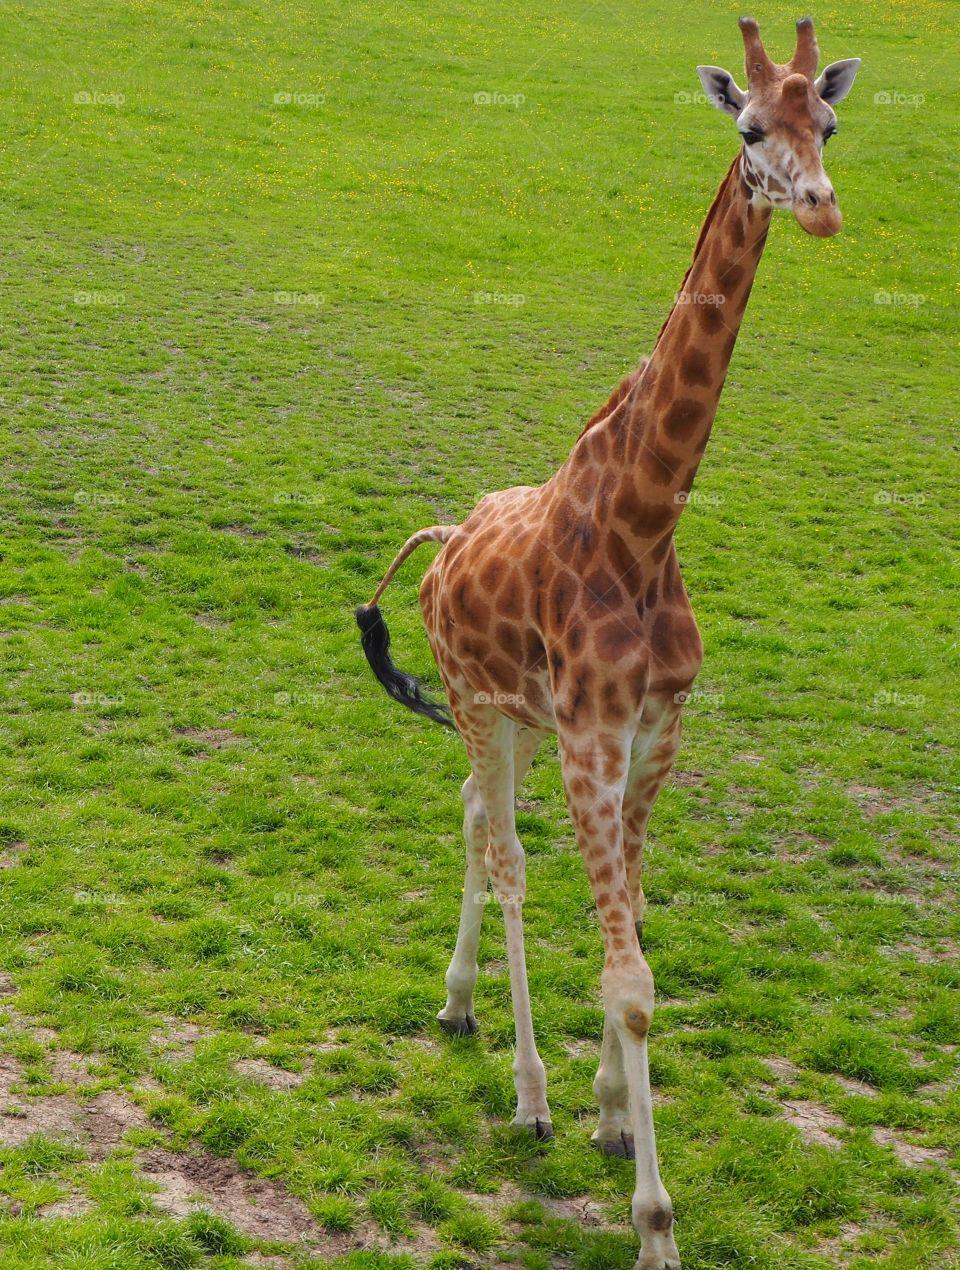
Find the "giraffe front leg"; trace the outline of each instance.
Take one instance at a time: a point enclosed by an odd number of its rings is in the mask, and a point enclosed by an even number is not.
[[[636,1184],[631,1206],[634,1225],[643,1245],[635,1270],[679,1270],[680,1261],[673,1235],[672,1204],[659,1176],[647,1055],[647,1038],[654,1007],[654,982],[636,936],[634,907],[628,883],[623,844],[623,803],[628,782],[631,748],[628,738],[609,737],[570,738],[560,735],[561,755],[567,800],[598,911],[605,953],[602,983],[605,1018],[604,1081],[612,1074],[608,1096],[611,1128],[623,1099],[613,1038],[618,1042],[636,1161]]]
[[[624,857],[627,885],[637,935],[642,947],[642,934],[645,900],[641,882],[643,851],[646,829],[653,805],[670,769],[678,747],[680,734],[678,713],[676,721],[669,724],[654,744],[631,754],[622,812]],[[598,1127],[591,1140],[602,1153],[634,1158],[634,1139],[628,1101],[627,1079],[621,1044],[615,1028],[605,1019],[601,1060],[593,1087],[599,1108]]]
[[[642,947],[646,902],[642,884],[643,853],[648,822],[655,802],[668,776],[679,748],[681,732],[681,717],[679,705],[667,705],[657,722],[658,731],[655,738],[646,743],[642,734],[636,741],[632,752],[623,806],[623,829],[624,853],[627,881],[638,939]]]

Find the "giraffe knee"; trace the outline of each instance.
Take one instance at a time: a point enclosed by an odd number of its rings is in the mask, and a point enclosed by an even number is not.
[[[648,966],[643,962],[641,966],[629,972],[616,973],[604,976],[604,1003],[609,1018],[623,1039],[645,1040],[651,1025],[654,1007],[654,981]]]
[[[621,1020],[622,1026],[626,1029],[637,1039],[644,1040],[648,1034],[652,1020],[652,1010],[647,1008],[642,1004],[633,1002],[627,1005],[622,1009]]]

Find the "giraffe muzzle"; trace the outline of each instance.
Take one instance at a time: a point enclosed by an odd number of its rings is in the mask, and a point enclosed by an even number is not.
[[[793,212],[798,222],[805,231],[816,237],[831,237],[838,233],[842,226],[842,216],[833,188],[829,184],[808,186],[800,189],[795,196],[793,202]]]

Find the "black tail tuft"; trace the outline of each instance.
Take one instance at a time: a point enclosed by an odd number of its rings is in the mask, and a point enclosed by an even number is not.
[[[363,649],[373,673],[392,698],[413,711],[447,727],[455,728],[451,712],[447,706],[434,701],[424,694],[423,687],[417,679],[399,670],[394,664],[390,656],[390,638],[387,626],[378,606],[372,605],[356,608],[356,619],[361,632]]]

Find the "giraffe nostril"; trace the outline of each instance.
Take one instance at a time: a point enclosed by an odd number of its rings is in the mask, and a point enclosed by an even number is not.
[[[831,189],[830,198],[830,202],[832,206],[837,206],[837,200],[835,192]]]
[[[818,206],[819,200],[815,192],[811,191],[808,191],[805,196],[805,201],[812,207]]]

